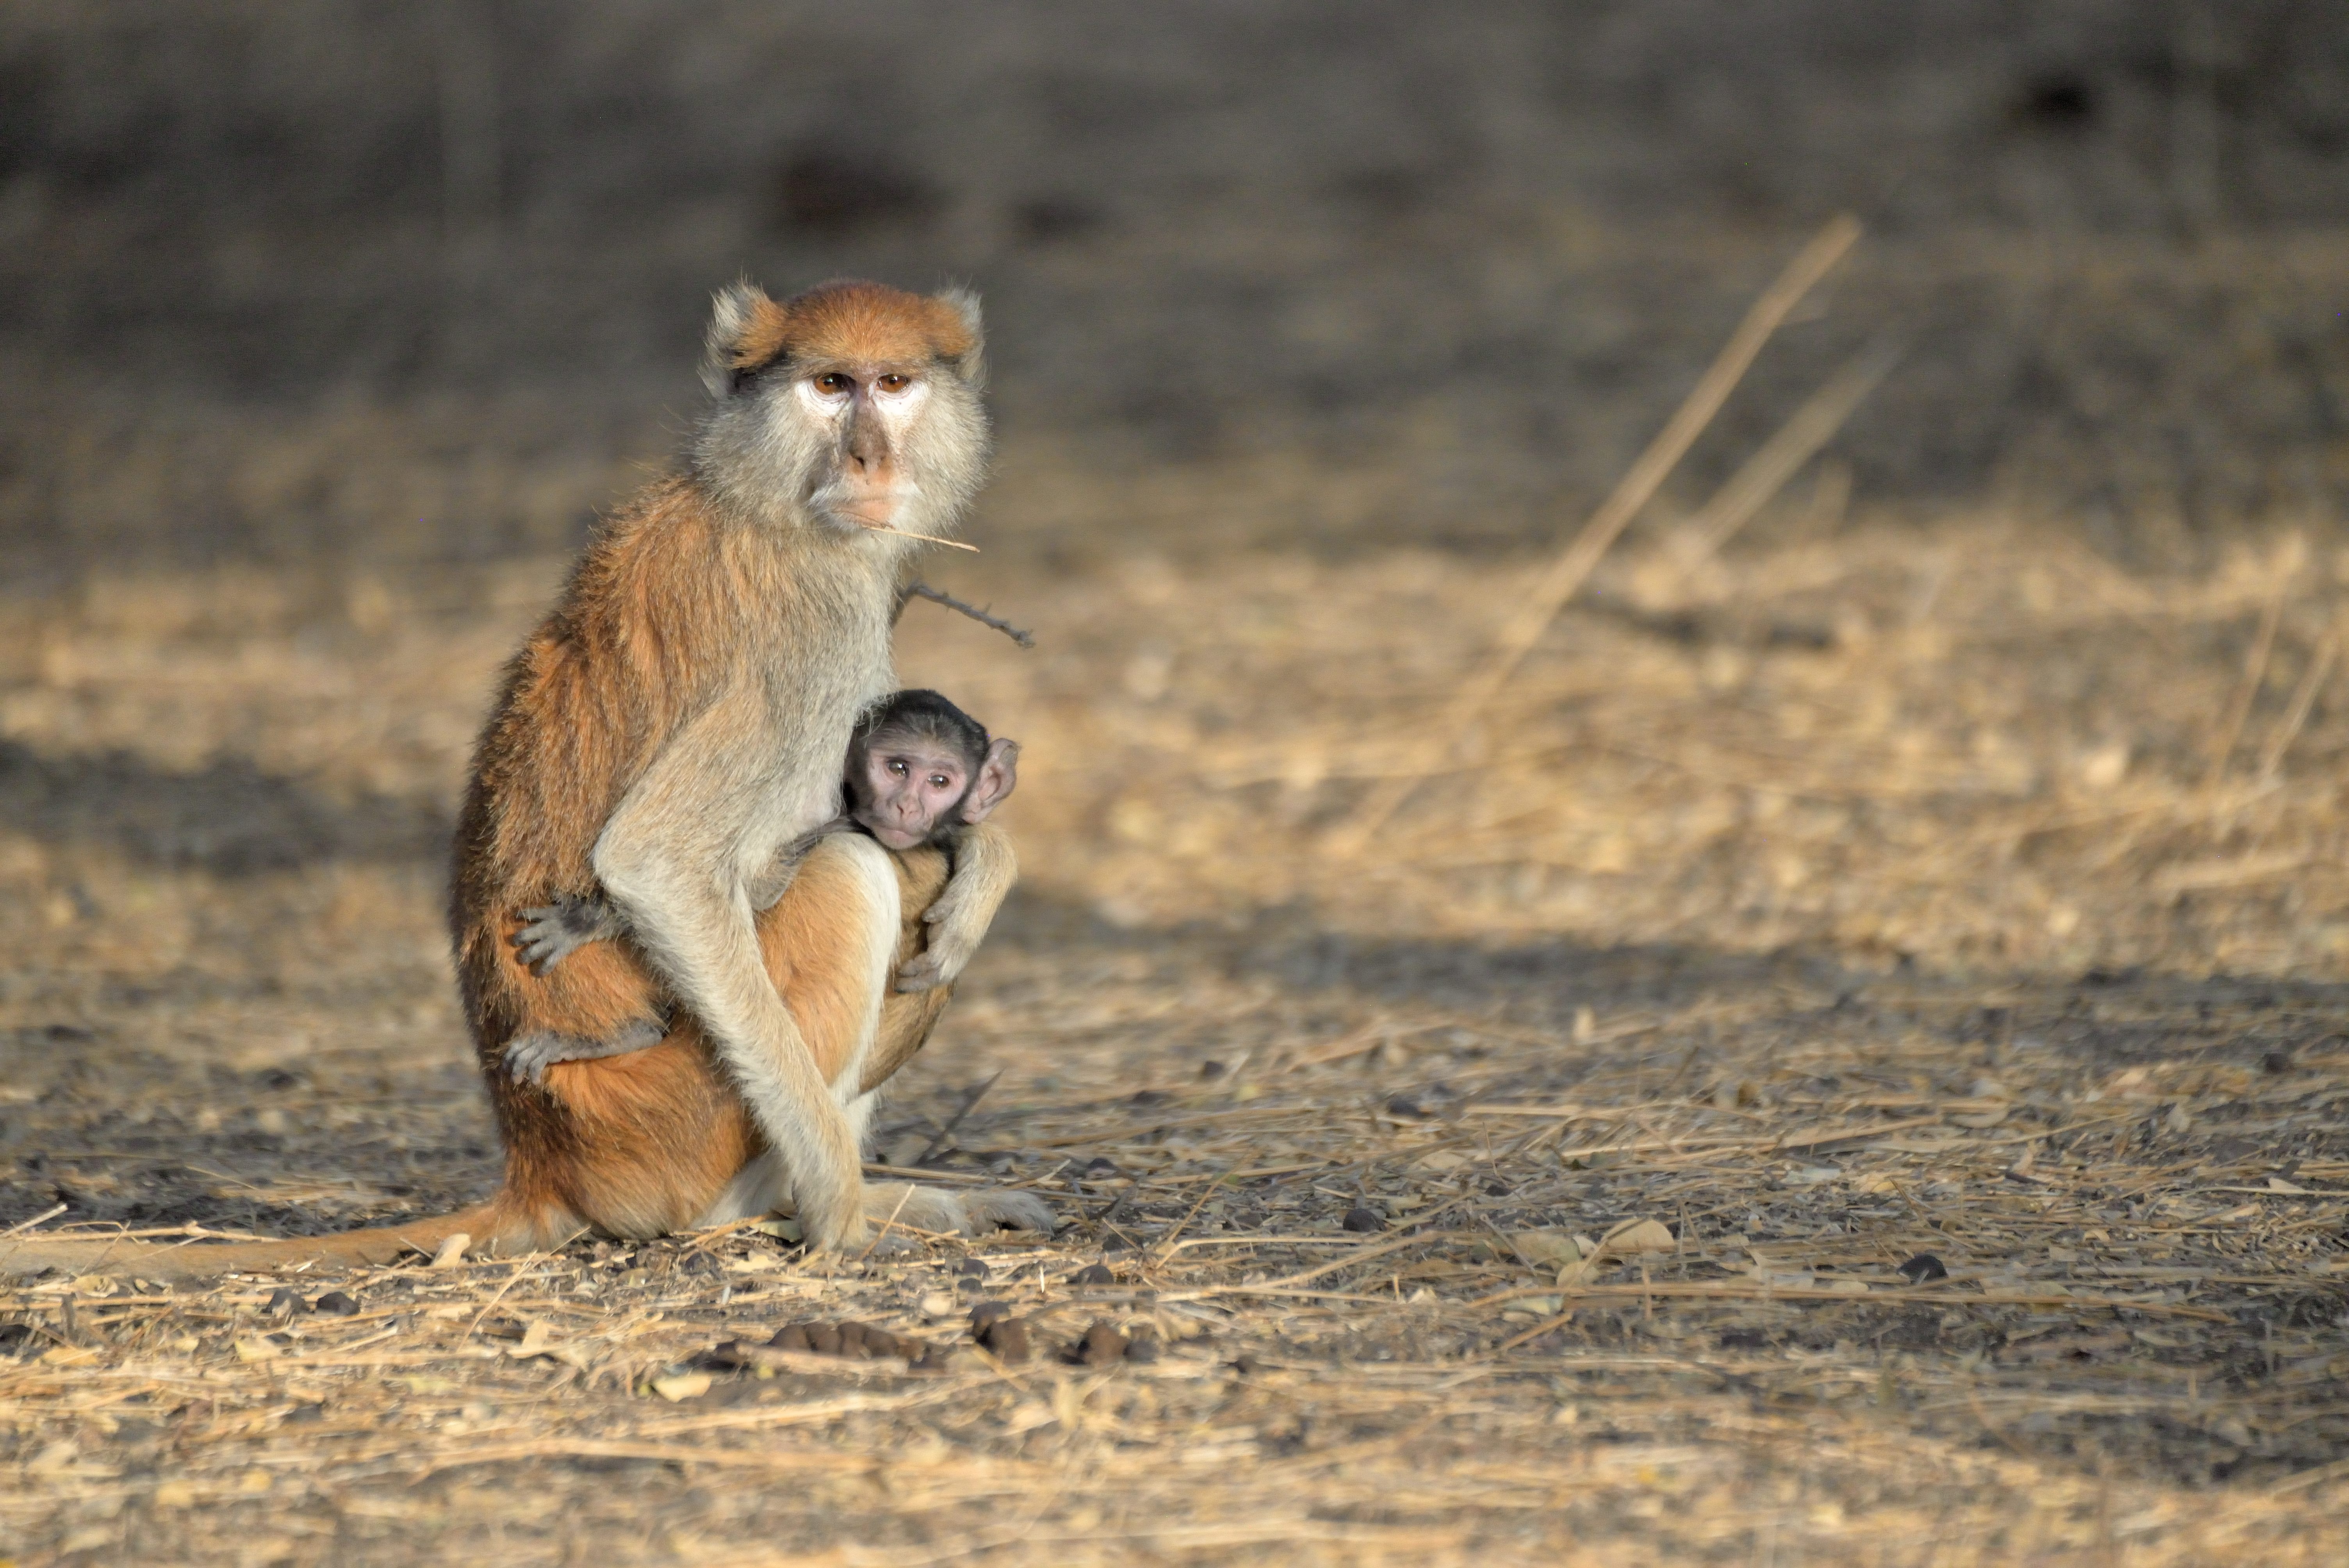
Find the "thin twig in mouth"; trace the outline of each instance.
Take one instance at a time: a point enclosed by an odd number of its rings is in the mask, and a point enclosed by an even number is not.
[[[917,533],[864,521],[851,514],[842,513],[858,525],[869,531],[892,534],[973,552],[979,552],[978,547],[961,542]]]

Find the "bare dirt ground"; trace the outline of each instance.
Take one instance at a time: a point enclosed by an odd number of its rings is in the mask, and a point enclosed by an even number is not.
[[[160,1291],[129,1278],[40,1281],[8,1299],[6,1527],[24,1560],[499,1561],[1287,1561],[2331,1562],[2349,1539],[2349,1418],[2342,1412],[2349,1177],[2335,765],[2349,716],[2296,699],[2330,626],[2333,568],[2287,538],[2191,582],[2134,577],[1982,521],[1747,553],[1661,595],[1665,552],[1630,552],[1514,687],[1507,727],[1398,820],[1374,865],[1331,864],[1311,846],[1407,738],[1351,706],[1433,703],[1516,573],[1427,559],[1345,566],[1268,555],[1196,573],[1147,557],[1050,582],[969,580],[1038,631],[1035,653],[919,603],[902,630],[905,677],[951,686],[1034,759],[1014,812],[1030,878],[884,1124],[882,1158],[912,1161],[978,1083],[1003,1074],[932,1161],[944,1178],[1033,1183],[1071,1220],[1060,1236],[825,1270],[759,1233],[292,1282],[307,1301],[340,1289],[357,1313],[273,1315],[274,1278]],[[38,1217],[279,1234],[445,1208],[494,1180],[493,1140],[453,1009],[437,913],[440,820],[491,670],[560,568],[546,561],[460,580],[110,579],[7,622],[5,1223]],[[740,1371],[709,1353],[804,1321],[872,1323],[960,1355],[937,1369],[785,1355]],[[1037,1358],[1005,1364],[969,1349],[968,1308],[987,1300],[1029,1321]],[[1059,1358],[1097,1320],[1156,1336],[1155,1361],[1087,1368]],[[1574,1255],[1643,1219],[1670,1231],[1656,1253]]]
[[[763,1231],[191,1289],[94,1274],[0,1292],[0,1558],[17,1563],[2337,1563],[2349,1556],[2349,811],[2344,811],[2349,63],[2333,6],[2064,4],[1218,5],[313,4],[100,3],[0,12],[0,1228],[305,1233],[449,1209],[495,1181],[495,1140],[456,1012],[439,910],[452,803],[491,681],[589,521],[674,447],[706,291],[733,275],[970,280],[988,299],[1002,452],[972,537],[931,579],[1035,628],[1032,653],[923,603],[902,624],[900,665],[1026,743],[1013,825],[1028,878],[883,1122],[876,1161],[1041,1191],[1070,1221],[1060,1234],[825,1268]],[[1759,286],[1832,211],[1868,229],[1460,747],[1361,857],[1329,849],[1456,692],[1532,576],[1662,422]],[[1688,517],[1839,366],[1876,344],[1903,357],[1825,451],[1716,555],[1699,560]],[[807,1323],[886,1329],[877,1358],[768,1346]],[[970,1333],[985,1303],[1023,1324],[1030,1357]]]

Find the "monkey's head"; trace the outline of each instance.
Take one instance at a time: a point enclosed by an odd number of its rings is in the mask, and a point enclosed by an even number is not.
[[[896,692],[865,712],[852,737],[847,772],[851,815],[886,847],[903,851],[929,842],[949,847],[962,828],[984,820],[1015,789],[1018,744],[1007,738],[989,738],[985,727],[934,690],[916,689]]]
[[[979,395],[983,380],[981,319],[977,297],[961,290],[922,296],[868,282],[837,280],[778,303],[747,282],[719,293],[707,337],[703,378],[715,400],[695,447],[695,469],[706,487],[759,516],[894,543],[874,529],[948,535],[982,480],[989,434]]]

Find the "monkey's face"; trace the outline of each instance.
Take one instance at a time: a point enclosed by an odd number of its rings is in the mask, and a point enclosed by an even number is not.
[[[883,732],[857,748],[851,760],[852,815],[887,848],[905,851],[928,842],[942,828],[949,830],[960,820],[957,811],[972,780],[971,762],[957,751],[926,738]]]
[[[853,282],[827,284],[780,304],[745,284],[721,293],[711,325],[704,376],[716,401],[697,444],[696,468],[712,490],[770,516],[780,514],[842,534],[880,540],[893,531],[947,535],[983,478],[988,428],[980,402],[981,351],[977,302],[960,294],[924,296]]]
[[[923,366],[912,364],[834,362],[808,367],[792,382],[794,399],[806,418],[830,433],[831,460],[812,475],[811,504],[821,511],[861,524],[891,529],[918,508],[923,490],[912,454],[919,449],[919,434],[934,387]]]

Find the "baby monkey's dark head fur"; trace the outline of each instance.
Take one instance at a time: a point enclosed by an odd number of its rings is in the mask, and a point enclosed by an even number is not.
[[[852,736],[847,773],[850,814],[888,849],[904,851],[928,844],[952,849],[965,827],[983,821],[1014,789],[1019,746],[1008,738],[990,738],[985,727],[935,690],[913,689],[896,692],[864,712]]]

